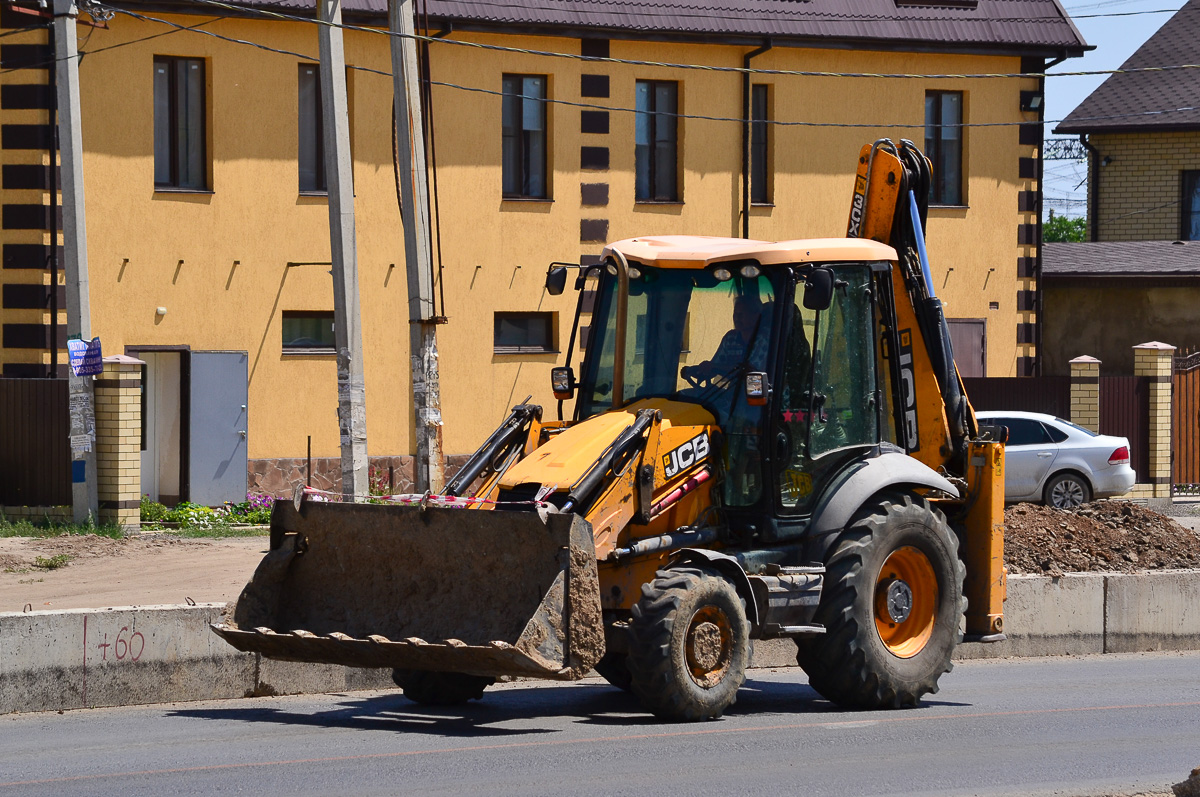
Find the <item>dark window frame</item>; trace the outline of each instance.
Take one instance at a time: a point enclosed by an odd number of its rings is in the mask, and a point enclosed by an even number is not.
[[[317,320],[330,322],[330,336],[334,337],[334,311],[283,311],[281,317],[282,352],[286,355],[293,354],[336,354],[336,337],[327,344],[321,343],[314,345],[289,345],[287,335],[289,320]]]
[[[773,191],[771,165],[772,126],[769,122],[771,109],[770,100],[770,84],[756,84],[751,87],[750,195],[752,204],[763,205],[772,205]]]
[[[504,199],[532,200],[550,200],[550,187],[549,85],[549,75],[514,73],[503,73],[502,78],[502,105],[501,110],[502,144],[502,195]],[[540,129],[525,129],[525,101],[531,99],[539,103]],[[529,79],[541,80],[541,97],[532,97],[526,93]],[[505,121],[511,112],[518,125],[506,125]],[[540,160],[534,153],[539,135],[541,147]],[[540,167],[540,188],[536,185],[535,172]],[[509,185],[520,185],[519,190],[510,190]],[[521,85],[519,91],[511,84],[515,81]],[[510,148],[509,141],[517,145]]]
[[[637,80],[635,84],[635,106],[640,100],[638,89],[647,85],[647,108],[635,107],[635,200],[640,203],[661,203],[678,204],[683,202],[680,184],[679,153],[680,134],[679,82],[662,80]],[[663,131],[669,133],[669,137],[662,139],[662,149],[669,150],[670,173],[659,175],[663,155],[660,151],[660,135]],[[647,144],[637,144],[637,132],[638,122],[641,117],[647,117],[648,127]],[[660,109],[658,98],[659,89],[668,90],[671,95],[671,109]],[[641,176],[645,171],[645,186]]]
[[[155,75],[160,67],[167,69],[167,121],[166,164],[167,178],[164,182],[158,179],[160,162],[159,141],[154,140],[154,183],[156,191],[185,191],[206,193],[211,191],[208,123],[209,106],[206,59],[200,58],[174,56],[153,56]],[[180,125],[180,114],[185,102],[179,95],[179,71],[181,67],[187,69],[193,65],[198,66],[200,73],[200,118],[195,124],[191,118],[187,120],[190,133],[198,136],[201,158],[199,179],[194,180],[184,176],[186,153],[179,139]],[[154,128],[158,127],[157,109],[158,101],[156,79],[153,100],[155,108]],[[158,132],[155,128],[155,139]]]
[[[929,90],[925,92],[925,154],[931,161],[933,173],[929,193],[929,204],[959,207],[966,205],[964,171],[963,166],[965,159],[965,92],[959,91]],[[944,102],[945,97],[958,97],[958,119],[949,125],[943,122]],[[946,178],[947,170],[945,165],[954,155],[949,142],[957,141],[957,178],[951,185]],[[944,134],[949,128],[957,131],[957,137],[949,137]]]
[[[556,328],[556,313],[546,311],[516,312],[495,311],[494,315],[493,334],[493,353],[498,354],[558,354]],[[501,323],[506,320],[538,321],[544,324],[544,334],[542,342],[513,344],[501,342]]]
[[[1200,170],[1182,170],[1181,175],[1181,205],[1180,228],[1180,240],[1200,240]],[[1191,235],[1193,228],[1198,233],[1195,237]]]
[[[323,110],[319,64],[311,63],[299,63],[298,68],[298,112],[297,116],[298,134],[298,145],[297,160],[299,193],[303,195],[328,195],[328,184],[325,167],[325,156],[323,122]],[[315,162],[312,169],[313,176],[311,185],[306,186],[304,165],[305,153],[303,146],[306,110],[303,99],[303,82],[309,69],[313,75],[314,83],[312,96],[315,101],[315,106],[311,111],[310,132],[314,137]]]

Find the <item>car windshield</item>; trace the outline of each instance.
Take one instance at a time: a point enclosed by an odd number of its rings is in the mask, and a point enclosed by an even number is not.
[[[765,370],[777,291],[771,280],[754,268],[745,270],[754,276],[741,275],[742,264],[728,264],[721,268],[699,269],[658,268],[631,262],[628,308],[625,336],[624,388],[620,404],[651,397],[672,397],[688,390],[688,398],[705,403],[747,370]],[[591,325],[591,334],[582,376],[577,417],[584,418],[612,407],[617,305],[616,298],[618,279],[609,272],[602,273]],[[687,372],[690,380],[680,373],[687,366],[695,366]]]
[[[1099,433],[1076,424],[1072,422],[1056,416],[1055,421],[1060,424],[1072,428],[1092,437],[1098,437]]]

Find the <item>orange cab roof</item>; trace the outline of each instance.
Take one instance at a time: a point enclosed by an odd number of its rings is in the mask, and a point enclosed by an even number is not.
[[[668,235],[631,238],[609,244],[604,251],[605,256],[617,249],[628,258],[645,264],[666,267],[704,267],[713,263],[751,259],[765,265],[797,263],[849,261],[895,261],[897,257],[894,248],[869,239],[849,238],[804,239],[774,242],[723,237]]]

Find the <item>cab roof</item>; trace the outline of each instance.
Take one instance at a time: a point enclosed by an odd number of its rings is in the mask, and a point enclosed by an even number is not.
[[[611,243],[604,250],[605,257],[617,249],[627,258],[644,264],[670,268],[700,268],[720,262],[753,260],[763,265],[833,262],[897,261],[894,248],[869,239],[841,238],[801,239],[775,242],[723,237],[668,235],[631,238]]]

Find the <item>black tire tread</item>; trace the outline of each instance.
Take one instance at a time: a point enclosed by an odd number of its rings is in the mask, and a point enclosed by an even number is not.
[[[657,716],[666,719],[692,721],[715,718],[736,701],[736,693],[745,679],[745,670],[749,658],[748,623],[745,618],[743,603],[730,583],[719,575],[699,568],[679,568],[658,572],[652,582],[643,585],[639,602],[633,607],[628,665],[631,676],[631,690],[644,706]],[[672,638],[676,617],[705,594],[713,594],[713,590],[730,595],[739,616],[729,618],[734,627],[733,661],[725,681],[710,690],[705,690],[678,675],[680,663],[673,660]]]
[[[958,540],[941,513],[924,499],[907,493],[888,493],[864,506],[833,545],[827,558],[824,592],[814,621],[826,626],[826,635],[799,642],[797,660],[809,677],[809,684],[826,698],[843,707],[866,709],[915,707],[924,694],[938,692],[938,678],[952,669],[951,654],[963,637],[959,620],[967,609],[962,587],[966,570],[957,553]],[[872,619],[863,629],[855,613],[865,559],[872,547],[885,544],[892,517],[913,517],[924,512],[930,520],[928,525],[950,553],[957,596],[956,620],[951,631],[941,622],[925,649],[918,655],[931,665],[917,678],[899,677],[886,657],[879,656],[870,635],[878,636]],[[875,596],[865,595],[869,607]]]

